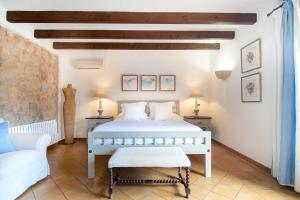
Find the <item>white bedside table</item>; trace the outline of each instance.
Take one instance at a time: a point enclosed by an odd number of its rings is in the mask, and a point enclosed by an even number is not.
[[[207,131],[212,131],[212,126],[211,121],[212,117],[206,116],[184,116],[184,119],[185,121],[195,125],[201,128],[202,130]]]
[[[88,132],[93,131],[93,129],[99,125],[109,122],[115,119],[114,118],[113,116],[94,116],[92,117],[88,117],[86,118],[87,122]]]

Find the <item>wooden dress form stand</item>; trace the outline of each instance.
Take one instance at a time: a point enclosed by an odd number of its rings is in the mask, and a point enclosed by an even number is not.
[[[65,144],[73,144],[74,142],[74,128],[75,120],[76,106],[75,101],[76,89],[72,88],[72,85],[68,83],[67,87],[62,89],[63,91],[64,96],[65,100],[63,106],[63,110],[64,126],[65,140]]]

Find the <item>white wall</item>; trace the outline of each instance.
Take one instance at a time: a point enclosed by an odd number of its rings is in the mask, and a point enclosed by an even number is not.
[[[221,51],[213,56],[212,66],[230,66],[234,67],[233,71],[230,77],[227,81],[222,81],[218,80],[211,74],[211,97],[210,112],[213,116],[213,123],[215,128],[213,138],[247,156],[269,167],[271,166],[272,158],[272,140],[275,129],[275,115],[276,93],[276,54],[275,31],[273,18],[267,18],[264,12],[259,18],[258,23],[253,26],[240,27],[236,33],[236,39],[232,42],[223,42]],[[262,43],[262,68],[254,71],[243,74],[241,73],[240,48],[261,37]],[[241,77],[247,75],[252,74],[258,72],[262,73],[262,103],[241,103]]]
[[[267,166],[271,166],[272,152],[272,136],[275,125],[275,100],[276,96],[275,87],[276,83],[275,72],[275,51],[273,22],[271,18],[266,18],[265,13],[259,17],[257,25],[251,26],[243,26],[237,29],[235,41],[222,42],[220,53],[212,53],[201,51],[176,51],[172,52],[158,51],[53,51],[49,41],[35,40],[33,36],[33,28],[43,28],[43,24],[36,25],[26,24],[11,24],[5,21],[5,8],[0,7],[0,24],[1,24],[58,54],[60,58],[60,70],[59,85],[60,89],[68,83],[73,83],[74,87],[78,89],[77,96],[76,137],[86,137],[84,117],[96,114],[97,106],[97,101],[92,99],[92,93],[99,88],[106,89],[109,99],[104,102],[105,114],[116,115],[116,100],[123,99],[182,99],[181,115],[191,114],[194,105],[192,101],[187,99],[192,89],[197,88],[203,90],[206,96],[201,106],[202,114],[212,115],[215,128],[213,135],[215,139]],[[263,66],[261,70],[263,78],[263,103],[241,103],[240,96],[240,79],[242,75],[240,69],[240,48],[258,38],[262,38]],[[153,73],[157,74],[164,73],[177,74],[178,87],[176,92],[164,93],[156,92],[150,93],[146,92],[130,93],[120,91],[120,75],[124,73]],[[105,60],[105,71],[79,71],[72,68],[70,60],[75,57],[86,57],[102,56]],[[231,76],[227,81],[219,81],[210,70],[216,66],[225,67],[235,67]],[[204,26],[192,26],[182,25],[181,28],[188,30],[209,29],[217,27]],[[278,4],[278,1],[270,1],[268,11]],[[178,27],[164,26],[161,28],[178,29]],[[224,11],[226,6],[221,5],[219,10]],[[61,109],[62,94],[60,93],[59,100]],[[71,27],[71,25],[62,24],[61,27]],[[128,29],[128,25],[120,26],[124,29]],[[258,7],[254,9],[265,7],[254,3]],[[228,12],[232,6],[227,6]],[[156,26],[146,26],[150,29]],[[221,29],[226,26],[217,26]],[[242,9],[236,8],[237,12]],[[142,29],[143,27],[132,27]]]
[[[96,114],[98,103],[93,97],[94,92],[98,89],[103,89],[107,94],[109,98],[103,101],[104,115],[117,115],[117,109],[116,100],[181,100],[181,115],[191,115],[194,105],[194,101],[188,97],[193,89],[202,90],[206,97],[202,99],[200,113],[204,114],[208,114],[208,105],[210,93],[208,82],[209,82],[210,64],[210,56],[211,52],[207,51],[115,51],[95,51],[79,52],[74,52],[62,52],[61,63],[61,67],[65,69],[65,73],[60,75],[63,77],[63,84],[72,83],[73,87],[77,89],[76,102],[77,106],[76,119],[75,137],[86,137],[86,123],[85,118]],[[177,78],[177,87],[176,92],[121,92],[121,74],[176,74]],[[104,58],[105,70],[77,70],[71,65],[71,60],[75,58],[86,57],[98,57]]]

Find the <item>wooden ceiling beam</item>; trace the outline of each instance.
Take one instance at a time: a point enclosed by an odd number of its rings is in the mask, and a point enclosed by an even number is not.
[[[220,44],[218,43],[103,43],[81,42],[54,42],[53,44],[53,48],[56,49],[69,49],[73,50],[84,49],[89,50],[87,49],[94,50],[104,49],[111,50],[219,50],[220,48]]]
[[[34,30],[34,37],[42,39],[166,39],[179,40],[184,39],[188,40],[205,39],[234,39],[235,35],[235,31],[162,31],[154,30],[156,31],[134,30]]]
[[[257,14],[253,13],[212,13],[168,12],[113,12],[91,11],[7,11],[7,21],[14,23],[100,23],[133,24],[226,24],[249,25],[256,23],[257,19]]]

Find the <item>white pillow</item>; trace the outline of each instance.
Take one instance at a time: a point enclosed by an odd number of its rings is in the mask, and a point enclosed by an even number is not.
[[[121,118],[125,120],[138,120],[147,119],[148,117],[146,113],[145,112],[146,102],[140,102],[136,103],[131,103],[123,104],[121,105],[122,111],[120,115]]]
[[[174,102],[167,102],[165,103],[151,103],[149,104],[150,110],[150,118],[154,120],[165,120],[174,119],[174,115],[173,110]]]

